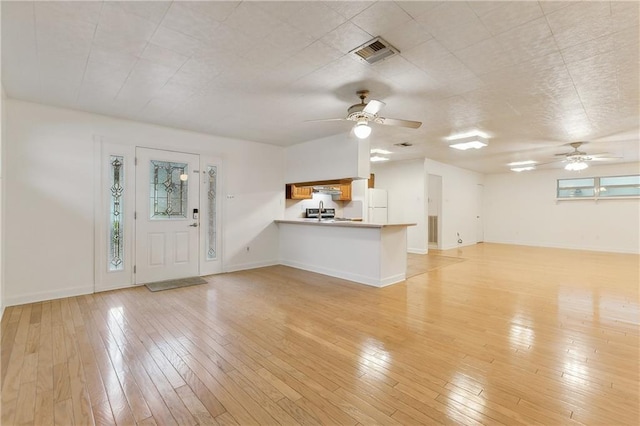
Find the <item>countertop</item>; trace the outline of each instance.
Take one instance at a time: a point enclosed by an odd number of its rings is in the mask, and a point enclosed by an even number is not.
[[[415,226],[417,223],[392,223],[382,224],[357,221],[343,221],[325,220],[319,221],[316,219],[291,219],[287,220],[275,220],[274,223],[294,224],[318,226],[344,227],[361,228],[378,228],[378,229],[386,227],[403,226],[405,227],[410,226]]]

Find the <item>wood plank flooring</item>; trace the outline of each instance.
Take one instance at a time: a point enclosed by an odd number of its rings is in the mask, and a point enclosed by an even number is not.
[[[378,289],[282,266],[270,267],[208,277],[208,284],[154,293],[141,287],[6,308],[2,321],[1,366],[2,392],[1,425],[69,425],[108,424],[127,425],[245,425],[492,424],[639,424],[639,307],[640,256],[490,244],[481,244],[456,250],[438,252],[438,256],[460,259],[435,267],[400,284]],[[428,255],[411,259],[413,264],[433,262]]]

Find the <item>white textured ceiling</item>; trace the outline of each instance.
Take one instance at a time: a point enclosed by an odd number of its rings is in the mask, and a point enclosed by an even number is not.
[[[581,148],[588,153],[609,152],[626,162],[639,160],[639,2],[399,2],[317,1],[202,2],[172,1],[11,2],[2,0],[2,84],[10,97],[224,136],[282,145],[289,145],[351,130],[350,122],[305,122],[314,119],[345,117],[348,106],[357,102],[356,89],[370,89],[371,97],[386,102],[382,116],[422,121],[422,128],[415,130],[376,125],[370,145],[391,150],[393,159],[425,157],[481,172],[507,171],[506,162],[521,160],[550,161],[555,153],[568,151],[566,143],[582,140],[591,141]],[[378,35],[402,51],[400,55],[371,66],[360,62],[347,52]],[[474,129],[482,130],[490,136],[490,147],[477,151],[456,151],[446,147],[444,137]],[[394,147],[394,143],[411,142],[411,148]]]

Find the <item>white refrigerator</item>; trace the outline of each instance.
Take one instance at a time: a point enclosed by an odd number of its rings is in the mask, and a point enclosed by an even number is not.
[[[387,191],[383,189],[370,188],[368,190],[368,216],[367,218],[368,222],[384,224],[388,222],[387,205]]]

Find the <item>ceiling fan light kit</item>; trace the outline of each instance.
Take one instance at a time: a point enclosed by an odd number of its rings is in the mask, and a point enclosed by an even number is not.
[[[571,161],[565,166],[565,170],[572,171],[580,171],[585,169],[588,168],[588,164],[581,160],[577,160],[579,161]]]
[[[362,122],[358,122],[354,127],[353,130],[355,135],[360,139],[364,139],[368,138],[371,133],[372,129],[367,125],[366,121]]]

